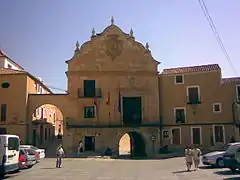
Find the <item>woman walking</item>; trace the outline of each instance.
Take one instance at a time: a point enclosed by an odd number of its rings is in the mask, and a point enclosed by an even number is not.
[[[193,153],[191,148],[189,147],[191,146],[187,146],[185,150],[185,159],[186,161],[187,171],[190,171],[191,167],[193,163]]]
[[[62,166],[62,159],[64,156],[64,151],[61,144],[60,144],[57,149],[56,156],[57,154],[56,167],[57,168],[61,168]]]
[[[200,158],[201,154],[202,154],[200,149],[196,146],[195,146],[193,150],[193,158],[195,169],[196,170],[198,170],[198,167],[200,163]]]

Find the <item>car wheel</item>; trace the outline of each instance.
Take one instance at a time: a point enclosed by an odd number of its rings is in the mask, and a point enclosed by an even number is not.
[[[224,160],[222,159],[217,159],[217,160],[216,164],[218,168],[224,168],[225,164],[224,166]]]
[[[230,168],[230,169],[234,174],[236,172],[236,168]]]

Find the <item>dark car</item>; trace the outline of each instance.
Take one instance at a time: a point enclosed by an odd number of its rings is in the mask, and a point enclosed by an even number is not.
[[[234,172],[235,171],[237,170],[235,169],[240,169],[240,145],[236,145],[238,146],[233,146],[232,148],[227,151],[226,152],[223,158],[224,158],[224,163],[225,167],[230,169],[230,170]]]

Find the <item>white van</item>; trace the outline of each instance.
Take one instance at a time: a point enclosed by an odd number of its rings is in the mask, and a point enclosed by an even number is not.
[[[3,176],[8,173],[11,172],[17,171],[19,168],[19,157],[20,141],[19,136],[15,135],[12,135],[6,134],[4,135],[0,135],[0,176],[4,177]]]

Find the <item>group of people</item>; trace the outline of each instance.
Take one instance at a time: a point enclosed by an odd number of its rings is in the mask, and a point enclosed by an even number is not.
[[[187,169],[187,171],[190,171],[193,164],[194,162],[195,170],[199,170],[198,169],[200,162],[200,158],[201,154],[202,154],[200,149],[196,146],[193,148],[192,148],[189,146],[187,146],[185,150],[185,157]]]

